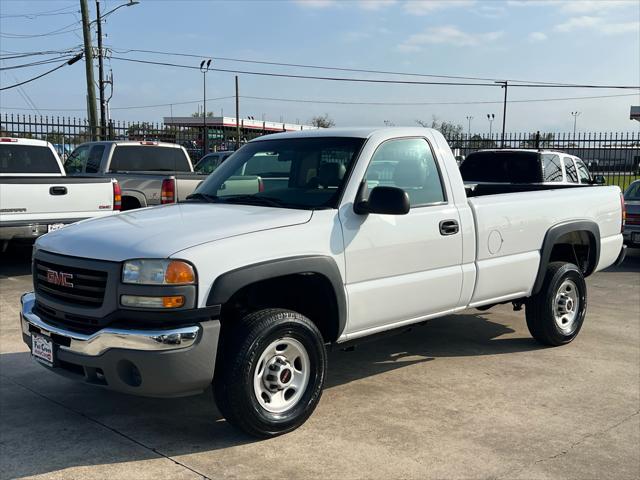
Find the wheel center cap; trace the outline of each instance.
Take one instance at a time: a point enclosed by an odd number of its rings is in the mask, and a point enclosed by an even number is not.
[[[289,361],[283,355],[278,355],[269,360],[263,374],[263,383],[270,391],[275,392],[284,389],[290,385],[293,379],[293,369]]]

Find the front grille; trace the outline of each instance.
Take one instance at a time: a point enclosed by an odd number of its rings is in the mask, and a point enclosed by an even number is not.
[[[98,331],[102,328],[99,324],[98,320],[96,319],[63,313],[36,302],[33,311],[38,316],[47,323],[60,328],[66,329],[85,334],[92,334]]]
[[[91,270],[55,264],[36,259],[34,263],[34,281],[36,292],[50,298],[66,303],[80,306],[97,308],[101,306],[104,299],[108,275],[106,271]]]

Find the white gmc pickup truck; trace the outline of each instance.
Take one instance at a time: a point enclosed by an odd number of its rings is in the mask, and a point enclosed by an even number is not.
[[[527,324],[533,337],[545,345],[566,345],[577,336],[585,320],[587,301],[586,276],[622,260],[625,252],[622,239],[623,212],[619,187],[593,186],[566,188],[560,185],[528,192],[509,183],[495,184],[489,194],[477,189],[466,189],[451,151],[441,133],[423,128],[388,128],[380,129],[329,129],[272,135],[251,140],[210,175],[186,203],[144,209],[73,225],[38,239],[33,258],[34,292],[23,295],[21,317],[23,337],[35,358],[51,370],[90,384],[126,393],[153,396],[180,396],[201,392],[212,384],[218,408],[230,423],[253,435],[267,437],[291,431],[307,420],[320,399],[327,369],[326,348],[470,308],[513,302],[516,311],[525,306]],[[254,182],[255,192],[232,192],[246,170],[270,182]]]
[[[30,240],[51,231],[86,218],[112,215],[120,209],[120,188],[116,180],[109,178],[75,178],[67,177],[57,153],[52,144],[42,140],[4,137],[0,139],[0,249],[6,249],[8,242],[15,239]]]

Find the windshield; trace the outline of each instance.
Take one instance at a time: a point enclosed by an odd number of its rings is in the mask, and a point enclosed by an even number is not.
[[[241,203],[302,209],[335,208],[345,180],[364,142],[363,138],[331,137],[320,138],[297,138],[278,140],[264,140],[251,142],[245,145],[217,168],[196,190],[191,199],[201,201],[212,201],[228,203]]]
[[[628,188],[625,192],[624,195],[624,199],[630,201],[640,201],[640,181],[634,181]]]

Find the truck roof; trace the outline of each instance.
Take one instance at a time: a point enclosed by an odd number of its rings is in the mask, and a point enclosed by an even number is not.
[[[391,136],[415,136],[424,135],[425,132],[434,130],[429,128],[417,127],[345,127],[343,128],[322,128],[311,130],[305,130],[272,134],[255,138],[252,142],[256,141],[275,140],[297,138],[332,137],[345,137],[366,138],[379,133]]]
[[[132,146],[137,145],[150,146],[154,146],[172,148],[182,148],[181,145],[175,143],[161,142],[153,140],[106,140],[104,141],[93,141],[83,143],[87,144],[124,145],[128,145]]]
[[[571,157],[575,156],[559,150],[547,149],[518,148],[506,148],[502,149],[498,148],[494,148],[492,149],[483,149],[476,152],[469,153],[468,155],[472,155],[473,153],[486,152],[520,152],[543,153],[547,153],[560,154]]]
[[[21,145],[36,146],[47,147],[51,145],[50,143],[44,140],[33,139],[14,137],[0,137],[0,143],[8,143]]]

